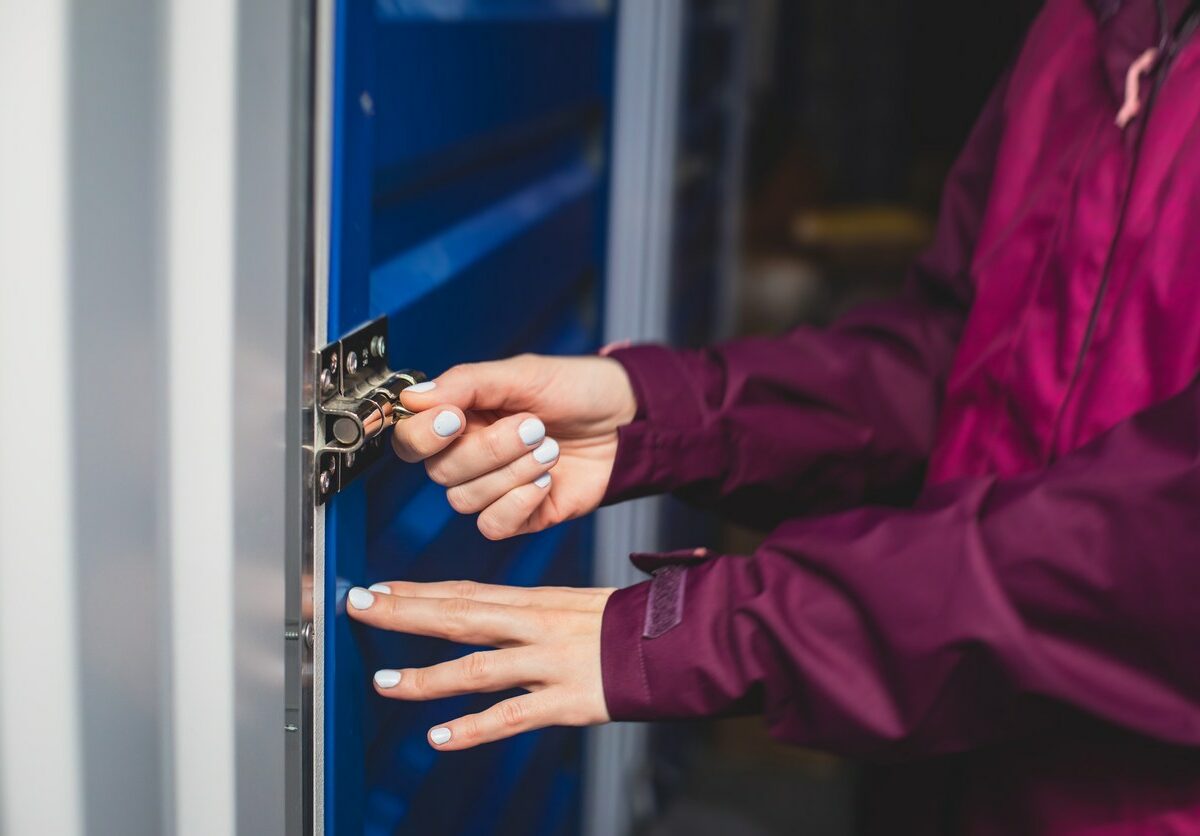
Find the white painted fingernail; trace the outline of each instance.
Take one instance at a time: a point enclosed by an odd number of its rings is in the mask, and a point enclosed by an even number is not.
[[[405,391],[417,394],[425,393],[434,390],[436,387],[436,381],[426,381],[406,387]]]
[[[401,675],[400,671],[389,669],[380,669],[374,675],[374,681],[377,686],[384,689],[390,689],[398,685],[401,679]]]
[[[451,730],[446,727],[438,727],[431,730],[429,734],[431,741],[435,744],[440,745],[444,744],[450,740],[452,735]]]
[[[551,482],[551,473],[546,473],[534,480],[533,484],[539,488],[545,488],[549,486]]]
[[[433,424],[433,428],[436,434],[441,437],[447,437],[458,431],[461,426],[461,420],[456,413],[447,410],[438,414],[435,418]]]
[[[532,446],[538,443],[544,439],[546,430],[542,421],[536,417],[527,419],[520,424],[518,428],[518,433],[523,443],[527,446]]]
[[[371,592],[360,587],[353,587],[348,594],[348,599],[351,606],[358,610],[365,610],[371,607],[375,599]]]
[[[374,592],[379,592],[385,594],[391,594],[390,586],[382,583],[376,583],[367,588]]]
[[[546,438],[540,446],[534,450],[533,456],[537,462],[543,464],[551,462],[559,456],[559,444],[552,438]]]

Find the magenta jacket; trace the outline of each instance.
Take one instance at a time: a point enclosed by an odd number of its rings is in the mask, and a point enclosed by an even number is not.
[[[634,556],[655,578],[613,594],[603,617],[602,656],[606,700],[617,721],[762,711],[778,739],[884,762],[864,814],[877,833],[1200,834],[1200,199],[1200,44],[1181,2],[1168,2],[1162,26],[1153,0],[1048,0],[949,177],[934,245],[915,267],[902,299],[858,311],[827,330],[800,329],[780,338],[743,340],[700,352],[641,346],[614,352],[631,376],[639,403],[637,419],[623,428],[607,502],[664,490],[774,531],[753,557],[687,553]],[[1122,129],[1115,124],[1131,63],[1155,45],[1160,51],[1138,86],[1137,113]]]

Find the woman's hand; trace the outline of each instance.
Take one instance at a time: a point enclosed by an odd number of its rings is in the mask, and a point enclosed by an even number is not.
[[[356,620],[383,629],[496,648],[425,668],[383,669],[374,674],[375,691],[383,697],[402,700],[423,700],[520,688],[530,692],[501,701],[482,713],[459,717],[429,730],[428,739],[435,748],[450,750],[465,749],[550,725],[583,726],[609,722],[601,678],[600,639],[603,608],[613,589],[527,588],[488,585],[465,581],[422,583],[394,581],[350,590],[346,611]]]
[[[436,379],[402,391],[402,405],[418,414],[397,423],[392,445],[399,458],[409,462],[423,461],[431,479],[447,488],[447,498],[456,512],[478,515],[478,529],[491,540],[537,531],[595,510],[604,495],[612,470],[617,444],[617,428],[633,419],[637,406],[627,375],[618,361],[602,357],[551,357],[523,355],[505,360],[456,366]]]

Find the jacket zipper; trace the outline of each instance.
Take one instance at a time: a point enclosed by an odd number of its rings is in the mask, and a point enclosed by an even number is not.
[[[1200,23],[1200,0],[1191,3],[1173,34],[1166,32],[1164,4],[1159,0],[1159,15],[1164,30],[1159,51],[1161,58],[1154,70],[1153,84],[1147,97],[1146,106],[1140,114],[1138,133],[1134,142],[1133,156],[1128,173],[1115,227],[1085,331],[1049,440],[1042,463],[1047,465],[1054,457],[1066,412],[1080,377],[1094,337],[1103,303],[1111,280],[1112,264],[1125,222],[1128,207],[1141,157],[1142,144],[1158,92],[1182,46]]]

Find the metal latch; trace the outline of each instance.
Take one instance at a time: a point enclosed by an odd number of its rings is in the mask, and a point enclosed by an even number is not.
[[[388,321],[386,316],[371,322],[321,349],[316,355],[317,411],[324,433],[324,443],[319,446],[315,458],[316,502],[321,504],[348,485],[382,456],[388,445],[388,429],[399,420],[412,414],[400,404],[399,396],[402,389],[427,379],[423,373],[413,370],[392,371],[387,364]]]

